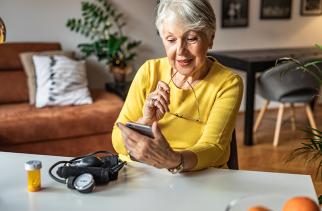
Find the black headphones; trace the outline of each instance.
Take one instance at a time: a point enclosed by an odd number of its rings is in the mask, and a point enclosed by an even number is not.
[[[122,169],[126,162],[121,161],[118,156],[109,151],[99,151],[83,156],[74,158],[69,161],[59,161],[52,165],[49,170],[49,176],[56,181],[67,185],[67,187],[71,189],[75,189],[82,193],[89,193],[93,191],[95,187],[95,184],[105,184],[112,180],[116,180],[118,176],[118,171]],[[65,165],[58,167],[56,173],[58,177],[54,176],[52,173],[52,169],[61,164]],[[101,157],[95,156],[98,154],[107,154],[108,156]]]

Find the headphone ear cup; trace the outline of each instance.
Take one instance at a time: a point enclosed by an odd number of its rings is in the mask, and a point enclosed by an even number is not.
[[[88,173],[84,173],[76,177],[73,183],[74,188],[80,192],[83,193],[89,193],[93,191],[95,187],[95,181],[93,175]]]

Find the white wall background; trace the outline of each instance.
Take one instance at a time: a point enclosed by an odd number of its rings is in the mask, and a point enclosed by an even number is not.
[[[294,47],[311,46],[315,43],[322,43],[322,16],[300,16],[300,0],[293,0],[291,20],[260,20],[260,0],[249,0],[250,4],[249,11],[249,26],[246,28],[222,29],[220,26],[221,12],[221,0],[210,0],[216,12],[218,21],[218,28],[214,44],[214,48],[218,50],[269,48]],[[81,13],[81,0],[0,0],[0,14],[7,26],[7,41],[56,41],[60,42],[65,50],[73,50],[77,51],[77,44],[87,41],[82,36],[70,31],[65,27],[66,19],[74,17],[80,17]],[[114,0],[113,2],[119,11],[123,12],[127,21],[127,25],[125,29],[126,34],[132,38],[141,40],[143,44],[139,47],[138,52],[139,55],[133,64],[136,70],[146,59],[163,56],[164,54],[161,41],[157,35],[154,25],[154,10],[155,0]],[[96,62],[94,58],[89,60],[89,79],[91,87],[98,88],[103,88],[105,82],[111,80],[110,75],[105,71],[104,65]],[[260,101],[258,98],[256,103],[258,108]]]

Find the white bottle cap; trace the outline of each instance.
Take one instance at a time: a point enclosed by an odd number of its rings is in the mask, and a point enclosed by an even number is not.
[[[31,161],[27,161],[25,164],[25,170],[29,171],[30,170],[41,169],[42,165],[41,161],[37,160],[29,160]]]

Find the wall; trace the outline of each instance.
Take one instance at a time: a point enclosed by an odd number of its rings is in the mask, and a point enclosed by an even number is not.
[[[250,0],[249,27],[245,28],[225,29],[220,28],[221,5],[221,1],[217,0],[210,0],[215,9],[218,20],[218,28],[214,44],[214,49],[220,50],[269,48],[292,47],[310,46],[316,43],[322,43],[322,16],[303,17],[299,15],[299,10],[300,0],[294,0],[292,8],[292,18],[289,20],[259,20],[259,16],[260,0]],[[68,18],[80,16],[80,4],[81,0],[10,0],[0,0],[0,14],[7,26],[7,41],[56,41],[61,42],[65,50],[77,50],[77,44],[87,41],[86,39],[70,31],[64,26]],[[141,40],[143,43],[138,50],[139,55],[134,65],[137,69],[146,59],[163,56],[163,48],[154,26],[154,7],[155,1],[151,0],[114,0],[116,7],[125,14],[128,23],[125,32],[133,38]],[[89,79],[91,87],[99,88],[103,88],[105,82],[111,80],[103,65],[95,61],[95,59],[89,59]]]

